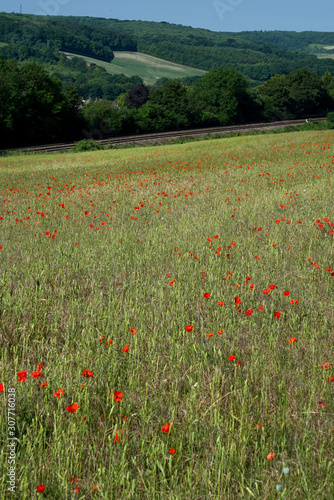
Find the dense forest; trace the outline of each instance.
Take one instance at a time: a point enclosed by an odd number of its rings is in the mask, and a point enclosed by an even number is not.
[[[334,110],[334,59],[319,60],[314,56],[306,53],[311,41],[332,44],[329,34],[323,33],[313,39],[310,34],[303,34],[299,52],[292,52],[278,46],[284,32],[219,33],[172,24],[95,18],[32,16],[8,14],[0,14],[0,144],[1,148],[89,138],[99,139],[122,134],[160,131],[294,118],[327,113]],[[103,68],[94,64],[88,65],[81,55],[110,62],[114,58],[113,50],[139,51],[175,62],[209,70],[203,77],[185,77],[179,81],[161,79],[152,87],[147,87],[139,76],[111,75]],[[291,34],[292,47],[297,47],[297,34]],[[77,55],[69,59],[61,51],[68,51]],[[272,43],[277,36],[277,46]],[[254,86],[255,79],[260,85]]]
[[[334,73],[334,59],[319,60],[311,52],[310,44],[333,44],[333,35],[329,33],[306,32],[302,33],[288,32],[258,32],[224,33],[172,24],[141,21],[122,21],[115,19],[92,18],[88,17],[38,16],[1,13],[0,18],[0,42],[9,44],[1,49],[4,58],[22,61],[32,57],[42,62],[56,64],[59,60],[61,50],[92,57],[109,62],[114,58],[113,50],[137,51],[178,63],[204,70],[209,70],[219,67],[233,67],[249,78],[260,84],[277,74],[288,74],[302,67],[321,76],[328,70]]]

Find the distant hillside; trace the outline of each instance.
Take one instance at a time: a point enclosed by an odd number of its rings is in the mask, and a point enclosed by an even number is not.
[[[334,65],[333,61],[326,62],[318,60],[309,47],[311,43],[321,43],[334,45],[333,34],[329,33],[307,32],[303,33],[289,32],[243,32],[239,33],[223,32],[215,32],[205,29],[195,28],[163,22],[159,23],[144,21],[122,21],[115,19],[89,18],[71,17],[72,21],[92,27],[107,28],[125,34],[136,42],[138,51],[181,64],[188,65],[205,70],[221,67],[233,67],[251,79],[260,83],[277,74],[288,74],[299,68],[304,68],[322,75],[328,70],[334,72]],[[285,39],[290,41],[286,44]]]
[[[176,79],[190,77],[202,76],[206,71],[196,69],[162,60],[158,58],[137,52],[115,51],[113,60],[109,63],[85,56],[80,56],[89,64],[95,64],[104,68],[110,74],[125,74],[128,78],[136,75],[141,78],[146,85],[154,85],[159,78]],[[68,52],[63,53],[69,57],[75,55]]]
[[[60,57],[60,51],[70,52],[79,55],[97,59],[110,63],[114,58],[114,51],[138,52],[179,64],[206,71],[220,67],[233,67],[256,83],[260,84],[276,74],[289,74],[299,68],[304,68],[322,75],[328,70],[334,75],[334,60],[322,60],[310,53],[312,43],[320,46],[320,51],[324,49],[322,43],[328,46],[334,45],[334,41],[328,33],[307,32],[307,35],[290,32],[258,32],[224,33],[161,22],[131,21],[87,17],[37,16],[1,13],[0,18],[0,42],[9,44],[0,48],[5,58],[14,58],[20,61],[24,61],[32,57],[48,64],[57,63]]]
[[[325,32],[307,31],[303,32],[285,31],[245,31],[238,33],[230,33],[231,35],[243,38],[245,37],[255,42],[263,42],[272,44],[284,50],[294,51],[298,51],[310,54],[315,54],[322,53],[325,55],[334,49],[334,32]]]

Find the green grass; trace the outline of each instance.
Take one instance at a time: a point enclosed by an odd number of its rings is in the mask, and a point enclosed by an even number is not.
[[[7,398],[9,388],[15,389],[16,489],[19,498],[188,499],[333,499],[334,387],[328,378],[334,377],[334,299],[333,216],[333,131],[309,131],[300,133],[241,137],[164,146],[74,154],[0,158],[0,189],[3,209],[0,218],[0,286],[1,404],[1,429],[3,443],[0,466],[3,492],[7,488],[8,458]],[[25,382],[16,381],[18,372],[28,371]],[[120,391],[124,395],[117,403],[109,394]],[[32,374],[42,362],[41,376],[32,380]],[[73,415],[66,409],[74,402],[79,408]],[[39,485],[46,486],[43,495],[35,492]],[[92,370],[93,377],[83,377],[83,370]],[[59,399],[53,395],[59,389],[66,391]]]
[[[153,85],[158,79],[163,77],[171,79],[175,79],[189,76],[203,76],[206,72],[204,71],[170,62],[148,55],[136,52],[130,52],[116,51],[114,60],[110,63],[104,62],[93,58],[82,56],[77,56],[82,58],[90,64],[95,64],[104,67],[109,74],[123,74],[129,77],[134,76],[138,76],[142,78],[145,84],[149,85]],[[77,55],[67,52],[63,52],[68,56],[75,56]]]

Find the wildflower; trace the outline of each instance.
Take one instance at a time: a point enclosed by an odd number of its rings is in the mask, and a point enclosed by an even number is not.
[[[118,402],[122,399],[123,395],[124,394],[118,391],[113,391],[115,392],[111,392],[110,395],[116,402]]]
[[[275,312],[274,317],[279,319],[281,315],[281,313],[279,312]]]
[[[283,294],[285,296],[289,296],[290,292],[291,291],[284,291]]]
[[[48,386],[48,384],[45,380],[45,382],[43,382],[40,384],[40,388],[43,388]]]
[[[84,375],[82,376],[89,377],[93,377],[93,372],[87,369],[85,369],[86,370],[83,370],[82,374]]]
[[[129,346],[127,345],[125,346],[124,346],[122,350],[125,352],[128,352],[129,348]]]
[[[35,371],[32,373],[32,377],[33,379],[38,378],[41,376],[41,372],[39,371]]]
[[[74,413],[78,410],[78,405],[77,403],[73,403],[67,407],[66,406],[66,410],[73,414]]]
[[[230,355],[228,358],[229,361],[234,361],[232,360],[236,359],[235,355]]]
[[[209,298],[210,297],[210,293],[204,293],[204,298]]]
[[[162,432],[167,433],[165,434],[169,434],[170,426],[171,428],[171,423],[167,423],[166,426],[162,426]]]
[[[289,343],[291,343],[291,344],[295,342],[296,342],[296,338],[294,337],[292,338],[290,338]]]
[[[20,382],[25,382],[25,381],[27,377],[27,371],[24,370],[20,371],[17,375],[17,380]]]
[[[185,327],[185,331],[187,332],[191,332],[193,329],[193,325],[188,325]]]
[[[172,455],[176,453],[176,449],[174,448],[173,448],[169,450],[169,453]]]
[[[39,485],[37,488],[37,492],[40,493],[44,492],[45,488],[45,486],[43,485]]]
[[[3,392],[4,388],[3,384],[0,384],[0,392]]]
[[[267,457],[268,460],[271,460],[275,455],[275,453],[274,452],[270,452]]]
[[[59,389],[54,393],[54,397],[60,398],[65,392],[63,389]]]
[[[132,335],[134,335],[136,332],[137,331],[136,328],[132,328],[130,329],[129,329]]]

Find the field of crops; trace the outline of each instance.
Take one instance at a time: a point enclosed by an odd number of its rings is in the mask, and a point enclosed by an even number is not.
[[[10,497],[14,489],[19,498],[188,499],[328,499],[334,497],[333,464],[334,434],[334,175],[334,131],[309,132],[241,137],[183,144],[77,154],[0,158],[0,337],[1,355],[0,386],[2,451],[0,467],[1,489]]]
[[[150,85],[154,85],[159,78],[180,78],[190,76],[203,76],[206,72],[198,69],[178,64],[145,54],[136,52],[114,51],[114,58],[110,63],[84,56],[79,56],[68,52],[64,52],[67,56],[72,57],[72,56],[81,57],[89,64],[95,64],[104,67],[109,74],[123,74],[129,77],[134,76],[138,76],[142,78],[145,84]]]

